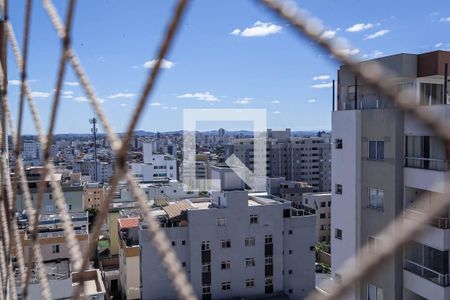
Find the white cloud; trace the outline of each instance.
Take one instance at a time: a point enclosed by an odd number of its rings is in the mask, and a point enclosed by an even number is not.
[[[209,92],[198,92],[196,93],[188,93],[177,96],[177,98],[193,98],[202,101],[211,102],[215,102],[220,101],[217,97]]]
[[[279,100],[275,100],[270,102],[273,104],[280,104],[280,101]]]
[[[321,38],[324,39],[330,39],[334,38],[338,30],[328,30],[324,31],[321,35]]]
[[[316,101],[316,99],[309,99],[308,102],[311,103],[315,103]]]
[[[274,111],[273,114],[280,114],[282,112],[278,111]]]
[[[176,107],[170,107],[171,110],[176,110],[178,108]]]
[[[13,85],[20,85],[21,83],[21,81],[19,80],[8,80],[8,84]]]
[[[175,65],[175,63],[171,61],[164,59],[163,58],[160,68],[166,69],[170,69],[174,67]],[[154,60],[147,61],[142,65],[146,68],[153,68],[155,65],[157,61],[157,59],[152,59]]]
[[[262,37],[274,34],[280,33],[282,29],[283,28],[279,25],[275,24],[266,22],[256,21],[252,27],[248,27],[242,30],[237,28],[233,30],[230,34],[232,35],[246,37]]]
[[[241,30],[240,29],[236,29],[234,30],[229,34],[234,35],[238,36],[240,34]]]
[[[62,97],[66,99],[71,99],[74,97],[71,95],[63,95]]]
[[[128,106],[127,105],[126,103],[123,103],[119,106],[124,107]]]
[[[140,67],[136,65],[135,65],[131,67],[134,69],[138,69]]]
[[[88,102],[88,99],[86,97],[82,96],[78,96],[72,99],[76,100],[74,101],[81,102]]]
[[[442,44],[444,43],[440,42],[436,44],[435,47],[435,48],[439,48],[440,47],[444,45]]]
[[[73,95],[73,91],[63,91],[63,93],[61,94],[66,95]]]
[[[350,49],[352,48],[344,48],[336,50],[341,53],[343,55],[351,56],[356,55],[361,52],[360,51],[360,50],[356,48]]]
[[[317,84],[310,86],[313,88],[331,88],[332,86],[332,82],[328,82],[330,83],[323,83]]]
[[[443,18],[442,18],[438,21],[443,22],[450,22],[450,17],[445,17]]]
[[[170,108],[168,106],[164,106],[163,105],[162,109],[166,110]]]
[[[50,96],[51,94],[52,93],[45,92],[33,91],[31,94],[32,97],[35,98],[46,98]]]
[[[347,32],[358,32],[369,29],[373,27],[374,27],[374,25],[370,23],[364,24],[366,23],[357,23],[346,29]]]
[[[77,82],[69,82],[68,81],[64,82],[65,85],[72,86],[77,86],[81,85]]]
[[[369,54],[366,54],[362,55],[363,60],[364,59],[373,58],[377,58],[382,56],[383,54],[384,56],[384,52],[383,52],[379,50],[375,50]]]
[[[318,75],[312,78],[314,79],[311,80],[326,80],[330,79],[330,76],[328,75]]]
[[[119,99],[126,98],[131,98],[135,96],[133,93],[124,93],[121,92],[108,96],[109,99],[116,99],[121,98]]]
[[[236,104],[241,104],[245,105],[251,103],[252,100],[253,102],[253,98],[247,97],[243,97],[245,98],[241,98],[235,101]]]
[[[161,103],[157,102],[154,102],[150,103],[150,106],[161,106]]]
[[[387,29],[383,29],[385,30],[381,30],[376,32],[372,34],[367,36],[365,39],[365,40],[374,39],[385,35],[391,31]]]

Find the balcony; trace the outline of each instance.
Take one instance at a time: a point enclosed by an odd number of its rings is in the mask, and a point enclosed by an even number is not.
[[[434,192],[441,193],[445,193],[445,182],[448,177],[449,171],[445,170],[443,165],[439,164],[442,170],[437,170],[429,168],[428,169],[421,167],[416,164],[412,166],[411,164],[405,164],[404,173],[404,185],[412,188]],[[438,166],[437,164],[432,166]]]
[[[412,261],[406,259],[404,262],[404,269],[410,272],[428,280],[440,286],[445,287],[449,286],[450,284],[450,274],[442,274],[421,265]]]
[[[433,218],[429,224],[437,228],[444,229],[449,229],[449,220],[448,216],[446,217],[433,217]],[[407,209],[404,210],[404,217],[410,219],[416,219],[424,215],[424,212],[417,210],[407,208]]]
[[[444,171],[448,171],[449,169],[449,161],[444,159],[427,158],[419,157],[405,157],[405,167],[414,168],[424,169],[429,170]]]
[[[419,295],[425,299],[431,299],[442,300],[449,299],[450,295],[450,286],[445,287],[438,284],[421,276],[421,268],[418,266],[413,266],[409,264],[409,267],[413,269],[420,274],[415,274],[415,272],[408,270],[405,262],[405,267],[403,271],[403,284],[404,288],[408,290],[413,292],[414,294]],[[442,275],[440,281],[442,282],[449,279],[443,279]]]

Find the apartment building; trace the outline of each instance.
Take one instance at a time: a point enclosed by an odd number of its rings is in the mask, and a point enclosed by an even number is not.
[[[138,231],[140,221],[140,217],[127,217],[129,216],[117,219],[118,223],[119,249],[119,260],[120,282],[119,290],[121,291],[123,299],[140,299],[140,253]]]
[[[403,216],[406,221],[421,213],[413,203],[417,196],[443,192],[442,182],[448,177],[449,159],[444,143],[419,121],[395,108],[392,102],[367,85],[345,66],[338,70],[337,110],[332,113],[333,148],[332,153],[332,264],[333,273],[338,279],[341,275],[339,269],[346,260],[357,254],[359,249],[369,243],[376,250],[376,245],[384,242],[373,237],[398,216]],[[352,299],[450,299],[449,261],[450,235],[448,220],[449,212],[446,210],[425,228],[422,234],[415,236],[412,243],[391,257],[378,272],[358,282],[348,296]],[[375,59],[398,75],[398,79],[391,84],[401,90],[406,89],[416,95],[410,100],[423,106],[419,109],[428,111],[443,119],[450,117],[450,99],[447,91],[448,81],[445,70],[450,62],[450,52],[436,51],[422,54],[401,54]]]
[[[310,185],[305,182],[295,181],[289,181],[282,177],[277,178],[268,178],[267,185],[268,183],[268,190],[270,194],[278,196],[283,199],[291,201],[294,207],[298,207],[302,204],[303,200],[303,194],[313,192],[314,188]]]
[[[143,163],[131,163],[131,167],[132,171],[139,180],[146,181],[150,181],[167,178],[177,180],[177,161],[175,157],[170,154],[164,153],[156,152],[155,147],[155,143],[143,143]]]
[[[41,247],[42,256],[44,261],[50,261],[62,259],[70,259],[69,249],[65,239],[66,233],[63,228],[62,220],[60,218],[57,214],[43,214],[39,216],[37,239]],[[72,213],[70,215],[74,228],[75,236],[79,243],[81,249],[87,249],[89,242],[88,219],[88,213]],[[23,237],[24,257],[27,257],[32,250],[31,237],[28,220],[24,214],[19,220],[20,227],[23,228]]]
[[[84,207],[85,209],[92,208],[99,208],[101,203],[102,203],[105,198],[107,191],[107,186],[99,183],[84,183],[83,188]]]
[[[267,147],[266,151],[267,169],[267,177],[284,177],[289,180],[306,182],[313,187],[314,192],[326,192],[331,190],[331,147],[330,138],[326,136],[322,137],[291,137],[291,132],[289,128],[283,131],[274,131],[268,128],[267,135]],[[233,153],[251,170],[253,170],[255,157],[254,148],[254,138],[249,139],[236,139],[232,145],[227,147],[225,152],[226,158]]]
[[[96,182],[107,183],[113,174],[113,168],[112,164],[107,162],[97,161],[90,159],[84,159],[82,160],[78,160],[73,162],[72,167],[74,173],[81,173],[82,175],[89,176],[92,182]]]
[[[84,212],[83,187],[80,183],[68,183],[62,182],[62,174],[56,173],[54,178],[60,185],[66,201],[67,208],[69,212]],[[38,193],[43,167],[30,167],[25,170],[33,205],[35,204],[38,198]],[[48,174],[45,180],[45,188],[43,196],[42,208],[41,212],[45,214],[52,214],[58,211],[53,195],[53,191],[50,184],[50,177]],[[18,190],[16,204],[16,211],[20,213],[26,210],[22,187],[19,185]]]
[[[232,176],[237,177],[230,168],[221,167],[212,169],[212,178],[228,178],[229,182],[222,182],[221,192],[214,192],[210,198],[204,198],[180,201],[151,212],[158,219],[189,278],[198,297],[202,299],[223,299],[256,297],[268,297],[272,299],[301,299],[314,289],[314,248],[315,238],[314,233],[315,217],[292,207],[290,202],[264,193],[250,194],[242,188],[241,182]],[[139,234],[139,242],[141,250],[141,299],[176,299],[176,295],[147,233],[145,223],[141,223]],[[215,172],[223,172],[228,174],[215,174]]]
[[[302,208],[316,215],[316,242],[330,242],[331,240],[330,234],[331,228],[331,193],[303,193],[302,196]]]
[[[105,287],[100,271],[97,269],[84,270],[82,273],[78,272],[72,272],[69,261],[68,259],[57,259],[59,260],[44,261],[45,272],[48,278],[49,288],[52,295],[52,299],[71,299],[78,284],[83,280],[85,288],[81,295],[88,299],[103,300],[109,299]],[[42,288],[39,282],[38,270],[36,266],[33,266],[32,274],[28,288],[28,295],[29,299],[42,299]],[[18,299],[23,299],[23,287],[20,280],[16,274],[16,287]]]

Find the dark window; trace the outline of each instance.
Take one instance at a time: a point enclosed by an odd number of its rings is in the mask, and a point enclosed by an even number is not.
[[[335,194],[342,194],[343,192],[343,186],[340,184],[336,184],[335,187]]]
[[[342,149],[343,147],[343,143],[342,139],[335,139],[335,149]]]
[[[224,248],[231,248],[231,240],[222,240],[221,243],[221,247]]]
[[[335,229],[335,238],[341,240],[342,240],[342,230],[340,229]]]
[[[383,160],[384,158],[384,141],[379,141],[369,140],[368,145],[369,143],[369,153],[368,158],[371,160]]]

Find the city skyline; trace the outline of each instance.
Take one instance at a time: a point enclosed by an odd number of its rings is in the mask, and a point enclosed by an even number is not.
[[[284,21],[279,20],[261,6],[248,2],[209,3],[204,1],[193,2],[184,18],[178,38],[163,65],[163,75],[137,128],[148,131],[170,131],[182,129],[182,111],[186,108],[266,108],[269,128],[290,128],[294,130],[331,130],[331,80],[335,78],[338,65],[326,55],[314,48],[309,41],[297,39],[295,34]],[[155,2],[134,1],[125,11],[120,3],[89,3],[80,1],[75,13],[74,28],[74,47],[97,91],[115,131],[122,132],[138,96],[143,82],[155,58],[156,49],[175,1]],[[338,4],[324,1],[306,1],[303,6],[324,20],[327,37],[340,36],[347,38],[354,48],[348,49],[362,60],[403,52],[418,53],[449,48],[449,41],[444,39],[450,28],[447,11],[438,2],[412,3],[400,1],[393,5],[386,0],[358,7],[353,0]],[[28,78],[44,123],[47,124],[60,43],[42,8],[36,3],[33,8]],[[72,71],[66,75],[59,118],[65,122],[57,122],[56,133],[89,132],[88,118],[94,115]],[[22,38],[23,24],[14,20],[22,20],[24,5],[24,1],[11,7],[11,17],[18,39]],[[18,99],[18,72],[10,54],[9,96]],[[25,118],[23,133],[34,134],[31,118]],[[218,11],[233,18],[214,18],[214,22],[209,21]],[[12,112],[17,115],[17,101],[12,101]],[[57,2],[57,9],[62,13],[66,7]],[[351,6],[353,18],[345,18]],[[215,123],[211,128],[225,127]],[[86,115],[86,122],[79,118]],[[401,37],[402,44],[395,42]],[[330,9],[321,9],[327,4]]]

